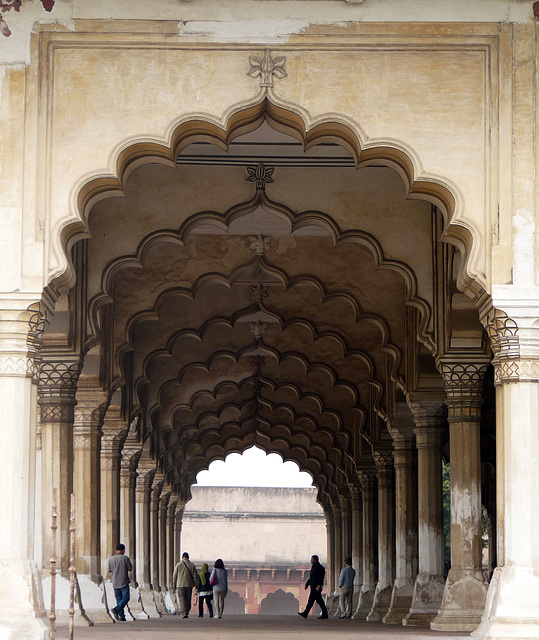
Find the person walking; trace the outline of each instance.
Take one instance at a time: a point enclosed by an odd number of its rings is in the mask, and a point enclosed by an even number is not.
[[[341,570],[339,578],[340,596],[340,601],[339,606],[341,614],[340,619],[351,618],[352,606],[352,601],[354,585],[354,581],[356,573],[354,568],[352,566],[352,559],[348,556],[345,560],[345,567]]]
[[[306,618],[315,602],[318,603],[321,609],[321,614],[317,617],[320,619],[328,619],[328,612],[322,596],[323,585],[325,576],[325,568],[320,564],[318,555],[313,555],[311,558],[311,565],[310,576],[305,585],[305,589],[311,588],[307,604],[303,612],[298,612],[298,614],[304,618]]]
[[[215,601],[216,611],[215,618],[221,618],[224,610],[224,601],[228,591],[228,574],[222,559],[216,559],[210,578],[210,584],[213,588],[213,592],[215,597]]]
[[[133,569],[132,564],[128,556],[125,555],[125,544],[119,543],[116,548],[116,554],[108,559],[108,572],[112,574],[112,585],[114,589],[114,594],[117,602],[116,607],[112,608],[111,612],[115,619],[119,621],[126,621],[124,609],[130,598],[130,581],[128,573]]]
[[[210,579],[211,577],[209,572],[207,563],[202,563],[199,575],[199,586],[198,591],[199,601],[198,605],[199,609],[199,617],[203,617],[203,605],[205,600],[207,606],[210,618],[213,618],[213,608],[212,604],[213,596],[213,591],[210,585]]]
[[[189,559],[189,553],[183,552],[181,561],[176,564],[173,574],[173,588],[176,592],[178,597],[180,614],[184,618],[188,618],[191,607],[192,588],[199,586],[199,577],[195,565]]]

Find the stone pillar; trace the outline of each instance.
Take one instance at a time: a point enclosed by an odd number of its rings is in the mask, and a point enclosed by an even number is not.
[[[181,557],[181,537],[183,517],[184,509],[185,505],[179,500],[176,507],[175,521],[174,538],[174,562],[175,564],[180,561]]]
[[[473,631],[479,624],[485,607],[487,588],[482,571],[481,488],[480,439],[480,424],[484,373],[491,359],[482,361],[450,363],[445,360],[441,363],[441,370],[445,381],[450,429],[451,519],[451,568],[447,577],[441,609],[438,615],[431,623],[431,629],[447,631]]]
[[[334,590],[334,566],[335,562],[334,558],[335,550],[335,536],[334,515],[331,509],[332,508],[324,509],[326,518],[327,544],[327,554],[326,577],[326,594],[332,594]]]
[[[129,436],[124,444],[121,452],[120,471],[120,539],[126,547],[126,553],[131,559],[133,566],[133,580],[137,581],[136,514],[136,503],[135,494],[136,490],[137,468],[138,463],[141,453],[141,445],[132,441],[131,436]]]
[[[80,375],[77,392],[73,433],[75,517],[76,521],[75,544],[75,563],[80,593],[81,613],[85,613],[91,621],[98,622],[112,621],[107,612],[103,581],[101,572],[100,529],[101,502],[100,461],[102,426],[108,403],[107,394],[102,390],[97,377]]]
[[[442,484],[442,465],[441,452],[444,417],[444,408],[442,402],[422,402],[413,404],[414,421],[417,426],[414,430],[418,455],[418,520],[419,572],[416,578],[410,611],[403,620],[403,626],[428,626],[437,614],[441,605],[444,587],[443,568],[443,507]]]
[[[350,488],[351,504],[352,550],[352,556],[353,566],[356,572],[354,584],[353,605],[353,612],[357,609],[360,593],[363,582],[363,562],[362,558],[363,538],[363,521],[361,492],[359,488],[354,486]]]
[[[43,519],[41,525],[43,541],[43,551],[44,567],[48,573],[50,569],[51,547],[51,539],[50,516],[53,503],[53,490],[56,489],[57,529],[56,543],[57,573],[68,578],[70,553],[69,528],[71,495],[73,491],[73,426],[76,388],[81,366],[80,357],[70,358],[64,360],[53,360],[49,358],[41,363],[39,376],[38,401],[40,412],[42,455],[41,495]]]
[[[151,575],[150,571],[151,561],[151,531],[150,508],[153,478],[156,470],[148,466],[143,466],[144,463],[151,464],[151,460],[141,459],[136,479],[135,498],[136,538],[136,559],[135,574],[143,609],[149,617],[159,617],[159,613],[156,608],[151,588]]]
[[[156,472],[152,482],[152,488],[150,509],[151,527],[150,533],[151,537],[151,575],[153,596],[156,608],[160,615],[164,615],[166,611],[160,591],[160,539],[159,535],[160,497],[164,482],[164,475],[160,472]]]
[[[395,574],[394,560],[395,554],[394,519],[395,508],[394,503],[394,489],[393,456],[390,450],[378,450],[373,453],[376,466],[376,472],[378,483],[378,579],[371,609],[366,621],[373,622],[381,621],[389,609]]]
[[[338,580],[342,559],[342,518],[339,501],[332,504],[331,531],[331,544],[328,550],[328,563],[326,574],[327,588],[326,603],[329,614],[338,612],[339,597]],[[331,554],[331,563],[329,559],[329,554]]]
[[[106,579],[110,579],[107,569],[108,558],[115,554],[116,546],[120,541],[120,450],[127,431],[127,425],[120,415],[120,406],[109,406],[102,429],[101,448],[101,534],[101,546],[102,574]]]
[[[167,514],[166,535],[166,546],[167,550],[166,557],[166,584],[169,591],[172,591],[172,581],[175,564],[175,537],[176,515],[178,500],[177,496],[172,496],[168,504]]]
[[[383,620],[385,624],[400,624],[411,608],[414,585],[418,570],[417,517],[417,486],[414,482],[415,469],[414,464],[415,443],[411,415],[404,425],[392,426],[391,431],[394,449],[395,487],[396,549],[395,580],[393,587],[389,611]]]
[[[489,332],[494,353],[497,417],[497,565],[490,583],[485,610],[481,623],[471,635],[482,640],[504,639],[539,638],[539,510],[537,506],[539,479],[539,465],[536,460],[539,447],[539,330],[537,324],[539,303],[522,305],[517,301],[503,303],[513,315],[512,319],[503,311],[490,309],[483,320]]]
[[[167,526],[168,505],[171,495],[170,488],[164,487],[160,495],[159,508],[159,583],[162,591],[166,591],[167,583],[167,554],[168,550],[167,539]]]
[[[358,471],[358,476],[361,483],[361,488],[363,508],[363,583],[360,591],[357,609],[354,618],[365,620],[371,609],[373,601],[375,588],[374,583],[375,579],[374,540],[374,506],[375,494],[374,496],[376,477],[374,469],[363,469]]]
[[[33,538],[34,524],[32,517],[34,513],[36,421],[33,409],[36,400],[33,379],[37,374],[36,360],[47,311],[39,302],[35,304],[35,296],[13,294],[2,294],[0,301],[0,452],[0,514],[0,584],[4,586],[0,591],[0,635],[3,640],[44,640],[48,635],[40,578],[33,557],[34,542]]]
[[[351,513],[351,501],[346,497],[341,497],[340,501],[341,507],[342,535],[342,563],[340,568],[344,567],[344,559],[352,556],[351,529],[352,514]],[[340,569],[337,578],[337,588],[338,586],[338,578],[340,574]]]

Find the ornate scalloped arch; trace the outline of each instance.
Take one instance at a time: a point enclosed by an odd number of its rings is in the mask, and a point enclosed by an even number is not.
[[[62,291],[73,285],[75,272],[68,257],[69,249],[77,240],[87,236],[87,220],[93,205],[107,197],[120,197],[124,195],[124,186],[131,172],[143,164],[156,163],[174,166],[176,157],[184,147],[197,141],[206,141],[226,150],[233,139],[257,128],[265,118],[277,129],[297,138],[307,148],[325,141],[335,142],[346,148],[354,157],[357,167],[382,164],[395,170],[404,181],[409,197],[427,200],[436,205],[443,214],[446,225],[443,239],[457,246],[465,256],[465,265],[474,248],[481,244],[481,234],[468,222],[451,222],[461,198],[457,186],[438,176],[426,176],[420,172],[420,162],[413,151],[392,140],[367,141],[358,124],[333,114],[312,119],[299,105],[280,104],[274,93],[265,97],[257,96],[255,100],[231,107],[221,121],[208,115],[194,114],[185,117],[173,124],[165,138],[131,140],[120,144],[113,155],[114,173],[86,176],[72,190],[72,210],[77,212],[77,219],[70,218],[59,224],[55,230],[66,255],[64,272],[52,276],[50,285],[53,290]],[[482,286],[463,268],[461,275],[462,284],[477,297],[483,293]]]

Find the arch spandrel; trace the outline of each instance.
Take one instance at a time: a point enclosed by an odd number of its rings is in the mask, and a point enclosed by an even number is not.
[[[478,113],[471,121],[469,102],[461,107],[458,100],[459,86],[454,87],[450,104],[413,94],[418,104],[409,105],[404,118],[400,96],[392,96],[390,87],[401,87],[407,79],[406,69],[400,69],[399,82],[388,82],[393,66],[385,67],[384,82],[373,82],[363,60],[386,60],[388,53],[372,49],[324,50],[325,63],[319,63],[321,53],[303,48],[299,42],[285,48],[289,76],[265,92],[248,75],[248,52],[228,47],[216,57],[209,47],[177,49],[172,39],[166,38],[172,54],[164,58],[158,79],[167,79],[152,95],[162,95],[162,85],[168,88],[162,100],[148,102],[147,87],[143,98],[138,87],[113,82],[133,65],[137,75],[143,74],[149,51],[130,46],[128,59],[121,47],[129,42],[130,34],[121,34],[115,41],[115,61],[110,61],[106,35],[97,56],[103,56],[111,70],[111,80],[104,88],[90,72],[83,80],[77,73],[78,42],[75,34],[51,34],[57,75],[64,73],[72,84],[68,93],[56,86],[49,109],[57,116],[86,109],[85,126],[73,129],[53,151],[50,176],[54,186],[49,209],[54,237],[48,280],[57,279],[58,288],[70,281],[59,247],[84,229],[74,218],[84,221],[90,207],[106,194],[121,194],[128,172],[146,162],[170,164],[187,140],[211,139],[224,146],[236,135],[259,125],[264,116],[296,132],[306,146],[332,138],[353,152],[358,164],[375,162],[395,167],[406,181],[411,197],[424,197],[446,211],[448,220],[466,216],[467,233],[454,233],[456,243],[464,240],[467,253],[478,229],[484,228],[485,211],[483,178],[477,180],[478,167],[484,167],[484,118],[478,117],[487,99],[478,93],[485,87],[473,74],[484,74],[484,45],[455,52],[451,64],[468,68],[466,90],[477,97]],[[334,102],[342,99],[338,75],[351,67],[357,75],[358,94],[337,107]],[[426,79],[438,65],[429,57],[441,55],[429,50],[418,54]],[[90,109],[85,98],[78,106],[69,104],[69,93],[77,94],[77,83],[85,82],[83,95],[95,97]],[[187,69],[194,59],[199,62],[191,77],[179,76],[173,65],[179,55]],[[453,119],[464,123],[462,141],[449,136]],[[106,113],[107,135],[89,137],[91,131],[100,130],[96,121]],[[195,78],[205,74],[202,84],[208,91],[190,91]],[[136,105],[126,117],[120,106],[126,103]],[[326,87],[324,91],[308,90],[311,83]],[[421,71],[408,69],[412,82]],[[138,135],[137,131],[162,132],[157,135]],[[377,97],[382,85],[385,92],[382,103]],[[403,45],[404,56],[416,56]],[[112,84],[116,95],[106,100]],[[66,216],[66,203],[70,203],[71,213]],[[57,36],[62,46],[54,47]],[[440,92],[450,95],[445,85]],[[210,68],[204,63],[212,57]],[[449,227],[448,240],[454,235]]]

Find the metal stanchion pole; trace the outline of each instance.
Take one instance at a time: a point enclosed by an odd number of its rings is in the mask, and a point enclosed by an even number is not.
[[[56,636],[56,617],[55,608],[56,586],[56,567],[57,559],[56,550],[57,528],[57,489],[53,487],[53,495],[52,518],[51,528],[52,532],[51,539],[51,552],[50,565],[51,587],[51,594],[50,613],[49,617],[50,623],[50,640],[55,640]]]
[[[74,494],[71,494],[70,517],[70,525],[69,529],[70,533],[70,564],[69,568],[70,578],[70,587],[69,616],[69,640],[73,640],[74,635],[74,607],[75,585],[75,528],[75,519]]]

